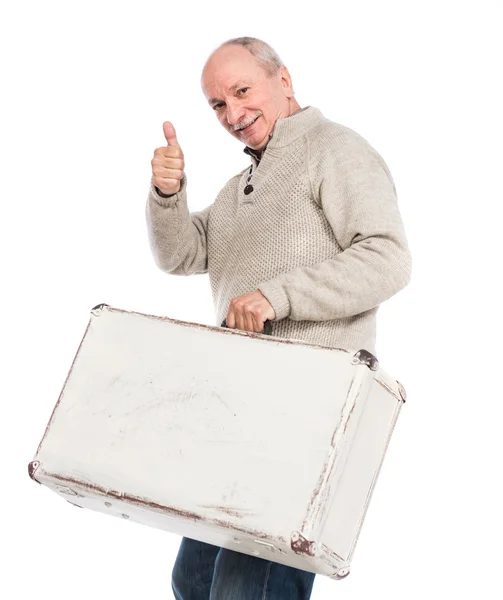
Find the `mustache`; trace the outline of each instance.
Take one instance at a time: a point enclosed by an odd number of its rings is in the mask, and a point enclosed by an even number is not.
[[[235,131],[242,129],[243,129],[249,125],[254,121],[260,116],[262,115],[262,114],[261,110],[253,115],[244,120],[237,124],[232,126],[232,130]]]

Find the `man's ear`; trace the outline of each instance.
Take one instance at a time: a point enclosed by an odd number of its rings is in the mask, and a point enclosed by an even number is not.
[[[281,79],[281,83],[283,87],[285,95],[289,98],[293,97],[294,93],[292,81],[291,77],[287,68],[285,65],[282,65],[280,69]]]

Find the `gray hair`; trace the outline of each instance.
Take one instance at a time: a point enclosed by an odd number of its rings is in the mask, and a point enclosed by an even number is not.
[[[269,77],[275,76],[283,65],[283,63],[276,51],[268,44],[262,40],[252,37],[245,36],[228,40],[220,45],[219,48],[228,45],[240,45],[247,49],[257,60],[261,66],[266,72]]]

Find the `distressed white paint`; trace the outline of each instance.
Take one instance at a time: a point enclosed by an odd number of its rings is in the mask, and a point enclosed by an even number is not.
[[[348,568],[370,496],[401,404],[397,382],[380,369],[374,373],[367,366],[350,363],[356,351],[324,348],[304,343],[214,328],[105,307],[94,311],[55,411],[37,453],[35,478],[75,504],[300,568],[332,576]],[[300,535],[315,543],[315,556],[294,553],[290,543]]]

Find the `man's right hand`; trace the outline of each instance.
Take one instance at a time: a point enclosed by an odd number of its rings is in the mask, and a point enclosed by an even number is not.
[[[163,125],[164,134],[168,145],[155,149],[153,160],[151,162],[152,166],[153,180],[154,185],[165,195],[171,195],[176,193],[180,190],[181,180],[183,176],[184,166],[184,157],[183,152],[177,141],[175,129],[171,122],[165,122]]]

